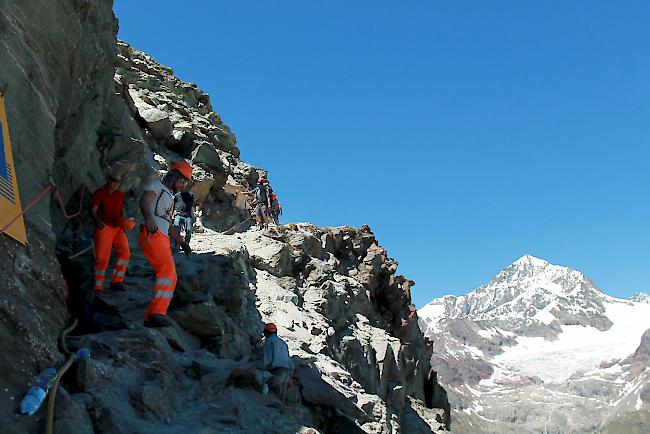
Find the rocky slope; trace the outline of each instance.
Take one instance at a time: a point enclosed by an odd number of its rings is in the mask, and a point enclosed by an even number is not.
[[[431,363],[438,368],[441,383],[447,386],[455,406],[455,432],[541,432],[576,433],[600,431],[611,432],[647,432],[646,421],[650,406],[650,370],[646,355],[650,308],[647,303],[613,298],[605,294],[584,274],[566,267],[557,266],[531,256],[525,256],[506,268],[487,284],[464,296],[447,296],[433,301],[419,310],[421,328],[433,343],[434,353]]]
[[[57,335],[68,319],[67,308],[79,315],[84,301],[91,303],[92,259],[87,190],[100,186],[106,166],[122,170],[129,214],[136,215],[135,203],[141,184],[181,157],[191,160],[195,173],[192,189],[202,202],[193,256],[177,256],[179,283],[170,310],[175,326],[165,331],[142,328],[141,315],[150,296],[151,271],[131,233],[132,261],[126,279],[127,293],[107,294],[95,303],[104,330],[93,334],[82,328],[69,341],[70,347],[89,346],[93,358],[79,364],[64,380],[57,400],[55,432],[96,433],[232,432],[321,433],[338,432],[407,433],[430,432],[449,425],[448,402],[430,370],[431,347],[425,345],[408,292],[413,282],[396,274],[397,263],[382,249],[369,228],[319,228],[303,224],[278,227],[263,233],[246,230],[250,224],[247,202],[236,191],[266,172],[242,162],[234,135],[213,110],[209,96],[141,52],[115,39],[117,24],[108,1],[59,0],[23,2],[7,0],[0,11],[0,88],[6,89],[6,102],[17,172],[24,201],[34,197],[53,177],[70,211],[82,208],[82,216],[68,221],[48,195],[25,216],[29,242],[27,249],[3,236],[0,273],[6,286],[0,307],[2,385],[0,419],[3,432],[30,433],[42,430],[43,410],[34,417],[16,415],[18,400],[41,368],[62,364],[64,357],[57,345]],[[262,324],[269,319],[277,322],[288,342],[297,367],[288,408],[271,396],[262,396],[255,370]]]

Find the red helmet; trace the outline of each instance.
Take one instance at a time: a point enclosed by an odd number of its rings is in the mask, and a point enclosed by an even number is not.
[[[188,180],[188,181],[192,179],[192,168],[189,163],[188,163],[184,160],[180,160],[176,162],[171,166],[171,170],[175,170],[179,172],[182,176]]]
[[[277,327],[275,323],[266,323],[264,327],[264,331],[266,332],[270,332],[277,333]]]

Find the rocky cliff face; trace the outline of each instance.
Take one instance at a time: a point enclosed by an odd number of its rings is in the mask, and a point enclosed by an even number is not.
[[[46,187],[50,174],[67,195],[66,199],[78,193],[81,182],[100,181],[100,152],[95,145],[105,106],[113,92],[110,85],[116,52],[115,35],[117,29],[110,2],[89,2],[62,0],[39,0],[27,2],[4,0],[0,9],[0,87],[4,92],[17,175],[24,204]],[[61,229],[61,216],[48,196],[31,210],[25,221],[29,243],[27,248],[20,247],[10,238],[2,236],[0,242],[0,276],[4,285],[0,306],[0,369],[2,375],[0,425],[9,430],[16,426],[23,426],[34,432],[36,425],[32,420],[19,420],[14,414],[18,400],[38,369],[62,360],[55,341],[65,319],[64,283],[54,251],[55,234]]]
[[[456,410],[454,431],[475,433],[538,432],[576,433],[581,432],[643,432],[647,430],[649,374],[647,354],[649,305],[638,296],[632,301],[613,298],[601,292],[583,273],[526,255],[506,268],[487,284],[464,296],[448,296],[433,301],[419,311],[421,327],[433,342],[434,353],[432,362],[438,369],[441,382],[447,386]]]
[[[55,433],[200,432],[323,432],[422,433],[449,426],[446,396],[430,372],[431,347],[425,345],[410,298],[411,281],[396,274],[397,263],[389,258],[368,227],[319,228],[305,224],[287,225],[262,232],[248,231],[248,204],[236,191],[266,172],[242,162],[234,135],[214,111],[209,97],[194,84],[185,82],[145,54],[115,39],[117,28],[110,1],[67,0],[22,2],[8,0],[0,12],[0,32],[4,46],[0,53],[0,88],[4,89],[22,199],[32,199],[53,177],[69,210],[82,209],[81,217],[66,221],[57,205],[47,197],[26,215],[29,243],[26,249],[3,236],[0,271],[7,286],[0,304],[3,385],[0,423],[8,432],[29,433],[42,430],[43,410],[33,418],[15,414],[21,396],[41,368],[62,364],[64,358],[55,342],[68,317],[64,295],[67,283],[68,307],[77,312],[83,300],[90,302],[92,251],[87,249],[92,231],[88,213],[88,191],[101,186],[106,166],[122,170],[129,214],[136,215],[135,203],[142,182],[166,169],[176,158],[187,158],[195,167],[192,189],[202,202],[193,255],[176,257],[179,281],[170,311],[175,326],[161,331],[141,327],[142,312],[150,296],[151,268],[139,251],[134,234],[130,234],[133,255],[126,281],[127,293],[106,294],[99,307],[104,331],[90,334],[83,330],[68,341],[71,347],[87,346],[93,354],[65,377],[57,399]],[[263,320],[277,322],[297,365],[287,408],[272,396],[264,396],[255,369]]]

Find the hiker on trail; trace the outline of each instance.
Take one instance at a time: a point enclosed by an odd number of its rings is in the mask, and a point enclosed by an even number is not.
[[[175,214],[174,219],[174,227],[180,235],[182,228],[185,232],[184,238],[185,242],[189,244],[191,238],[193,227],[193,208],[196,204],[196,199],[194,194],[186,190],[184,186],[181,191],[175,194],[174,201]]]
[[[180,160],[172,165],[170,169],[161,181],[156,179],[144,186],[144,191],[139,201],[140,209],[144,218],[145,224],[141,225],[139,240],[140,246],[145,256],[154,268],[156,280],[153,289],[153,296],[145,312],[144,319],[144,327],[167,327],[172,324],[166,315],[177,281],[176,270],[170,243],[170,237],[181,246],[182,250],[188,255],[191,251],[190,246],[170,224],[173,215],[174,205],[174,194],[180,191],[191,180],[192,174],[192,168],[186,161]]]
[[[123,283],[130,256],[129,243],[124,231],[132,229],[135,224],[134,219],[123,219],[124,199],[124,193],[118,188],[122,177],[118,171],[112,171],[107,174],[106,184],[94,192],[91,198],[91,214],[95,224],[94,236],[95,258],[94,271],[95,277],[94,293],[104,292],[105,277],[111,254],[112,248],[116,249],[116,261],[111,279],[110,289],[116,291],[125,291]]]
[[[269,371],[273,376],[269,381],[269,388],[276,393],[281,395],[284,399],[285,390],[290,374],[293,369],[293,363],[290,358],[287,344],[281,338],[277,336],[277,327],[273,322],[265,324],[263,333],[265,337],[263,347],[264,352],[263,369]]]
[[[271,206],[269,190],[268,189],[268,183],[266,179],[262,177],[259,177],[257,185],[253,190],[241,192],[245,195],[254,195],[256,202],[254,213],[258,226],[260,230],[268,228],[269,212]]]
[[[271,194],[271,218],[276,226],[279,226],[279,216],[282,215],[282,207],[280,204],[276,194],[273,191]]]

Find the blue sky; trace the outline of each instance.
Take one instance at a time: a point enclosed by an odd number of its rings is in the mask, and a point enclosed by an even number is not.
[[[416,281],[412,294],[418,308],[438,295],[467,293],[484,283],[504,267],[526,253],[583,271],[609,294],[626,297],[639,290],[650,291],[650,55],[649,1],[571,1],[555,2],[523,1],[306,1],[302,0],[215,2],[185,0],[181,6],[172,2],[115,0],[115,12],[120,21],[120,37],[170,67],[184,80],[195,82],[212,97],[213,106],[237,136],[243,160],[267,169],[285,210],[284,221],[307,221],[324,226],[369,224],[390,255],[399,261],[399,272]]]

